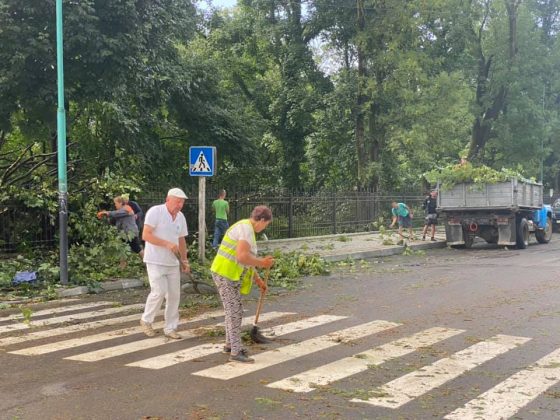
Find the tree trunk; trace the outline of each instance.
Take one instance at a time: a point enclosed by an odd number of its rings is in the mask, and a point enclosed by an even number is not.
[[[479,64],[477,81],[476,102],[481,111],[476,117],[473,125],[471,138],[468,155],[468,159],[472,161],[480,160],[485,147],[492,134],[492,126],[494,122],[504,110],[507,102],[507,96],[508,88],[506,82],[501,85],[496,95],[492,98],[488,98],[489,91],[488,84],[491,83],[490,77],[492,65],[492,57],[485,58],[482,48],[482,35],[485,23],[488,16],[490,3],[486,2],[486,14],[478,34],[478,43],[477,47],[479,58]],[[517,10],[521,0],[504,0],[508,16],[508,28],[509,32],[508,47],[508,68],[511,69],[518,50],[516,33],[517,29]],[[483,105],[490,102],[490,106]]]

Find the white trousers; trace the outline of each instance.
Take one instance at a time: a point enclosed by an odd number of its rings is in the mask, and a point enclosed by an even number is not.
[[[147,298],[144,312],[142,316],[142,320],[147,323],[153,323],[156,314],[159,310],[165,298],[166,301],[164,334],[177,329],[179,320],[179,307],[181,290],[180,285],[180,270],[179,266],[173,267],[154,264],[146,264],[151,291]]]

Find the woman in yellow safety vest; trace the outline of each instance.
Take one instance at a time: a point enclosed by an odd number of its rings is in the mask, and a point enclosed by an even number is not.
[[[274,264],[273,256],[258,257],[255,233],[263,231],[272,222],[272,212],[267,206],[257,206],[253,210],[249,219],[240,220],[229,228],[226,232],[211,266],[211,272],[221,298],[225,313],[225,323],[226,339],[224,353],[230,353],[230,361],[248,363],[255,362],[242,347],[241,340],[241,327],[243,312],[241,294],[249,294],[253,281],[263,292],[267,290],[264,282],[259,276],[254,267],[269,268]]]

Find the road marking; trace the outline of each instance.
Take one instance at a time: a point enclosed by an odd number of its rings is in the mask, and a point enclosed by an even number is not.
[[[78,332],[112,325],[116,325],[132,321],[139,321],[141,313],[132,315],[89,322],[88,323],[71,325],[48,330],[43,330],[29,333],[20,336],[0,338],[0,346],[7,346],[15,344],[19,344],[23,342],[30,341]],[[221,313],[217,316],[223,316],[223,310]]]
[[[10,352],[8,353],[14,354],[31,356],[45,354],[68,349],[127,336],[133,335],[142,332],[142,326],[132,327],[111,331],[89,336],[75,338],[33,347],[30,347]],[[223,315],[223,310],[219,310],[202,314],[198,316],[182,321],[179,325],[190,323],[217,317]],[[164,327],[164,322],[158,322],[153,324],[153,328],[157,329]],[[140,319],[139,313],[135,317],[136,321]],[[164,311],[160,311],[158,315],[161,315]]]
[[[97,310],[68,315],[40,320],[32,321],[30,325],[22,323],[0,326],[0,333],[10,332],[28,329],[32,327],[40,327],[63,323],[65,322],[101,316],[134,310],[143,308],[145,304],[136,304],[119,307],[115,307]]]
[[[162,336],[153,338],[144,339],[124,344],[67,357],[65,359],[78,361],[93,362],[123,355],[167,344],[171,342],[177,342],[177,340],[169,341]],[[293,313],[275,312],[269,312],[262,315],[260,319],[265,320],[269,320],[282,317],[287,315],[291,315]],[[193,331],[180,331],[180,333],[184,339],[198,337]],[[243,318],[243,324],[248,325],[252,323],[255,317],[253,316]]]
[[[527,342],[531,338],[498,335],[485,341],[480,342],[447,358],[441,359],[416,371],[396,379],[376,389],[376,393],[384,395],[364,400],[355,398],[350,401],[395,409],[459,376],[464,373],[514,348]]]
[[[136,314],[102,320],[94,321],[82,324],[77,324],[51,329],[32,332],[19,336],[0,338],[0,346],[7,346],[24,342],[68,334],[107,326],[120,324],[132,321],[138,321],[140,318],[140,314],[136,312]]]
[[[242,364],[233,362],[192,373],[195,375],[223,380],[227,380],[241,376],[296,358],[304,356],[326,349],[336,346],[342,342],[354,340],[389,329],[399,326],[400,324],[379,320],[370,322],[304,341],[272,350],[252,356],[256,361],[251,364]]]
[[[328,364],[298,374],[267,385],[267,387],[276,388],[296,392],[311,392],[318,386],[324,386],[336,381],[367,370],[372,365],[376,366],[413,352],[422,347],[426,347],[464,332],[464,330],[435,327],[418,333],[371,349],[353,356],[344,358]]]
[[[219,344],[205,344],[158,356],[128,364],[127,366],[139,367],[150,369],[160,369],[184,362],[207,356],[222,351],[223,343]],[[265,331],[268,335],[280,336],[326,324],[347,318],[343,316],[327,315],[321,315],[319,316],[281,325]]]
[[[452,420],[487,419],[503,419],[510,418],[539,395],[560,381],[560,349],[557,349],[539,360],[533,365],[511,376],[493,388],[467,403],[464,407],[456,410],[445,417],[445,419]]]
[[[101,301],[98,302],[92,302],[80,304],[57,307],[32,312],[32,318],[66,312],[75,311],[97,307],[111,305],[115,302]],[[13,320],[20,320],[25,318],[22,314],[18,313],[19,314],[13,314],[5,317],[1,317],[0,322],[3,322]],[[22,307],[26,307],[23,304]]]

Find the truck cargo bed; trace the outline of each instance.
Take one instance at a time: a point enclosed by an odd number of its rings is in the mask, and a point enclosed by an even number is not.
[[[461,183],[448,190],[441,190],[438,195],[438,207],[442,210],[484,210],[493,209],[498,210],[531,209],[538,209],[542,207],[543,203],[543,188],[542,184],[525,181],[520,181],[516,178],[512,178],[510,181],[500,182],[493,184],[483,184]]]

